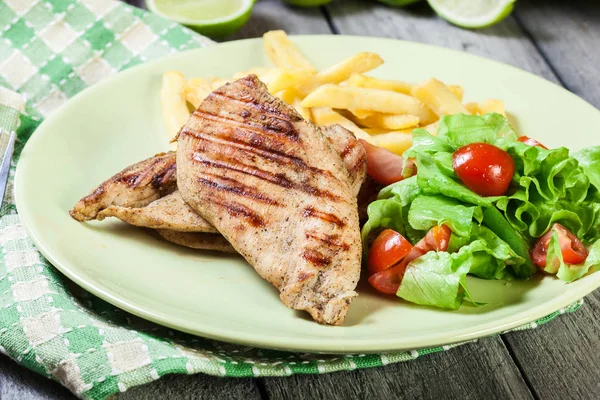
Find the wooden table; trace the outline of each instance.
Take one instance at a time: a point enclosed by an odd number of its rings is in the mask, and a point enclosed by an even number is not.
[[[600,291],[587,296],[584,306],[575,314],[564,316],[534,330],[512,333],[485,339],[444,352],[423,357],[414,361],[373,369],[314,376],[250,379],[218,378],[200,374],[191,376],[170,376],[148,385],[131,389],[118,397],[125,399],[281,399],[342,399],[355,398],[396,399],[430,398],[445,399],[513,398],[522,399],[583,399],[600,398],[600,326],[595,319],[600,317]],[[565,87],[600,108],[600,5],[597,0],[520,0],[513,15],[494,27],[479,31],[463,30],[450,25],[436,16],[426,5],[418,5],[407,10],[389,8],[370,1],[338,1],[326,7],[302,10],[287,8],[276,0],[262,0],[257,3],[251,20],[243,29],[228,40],[260,36],[267,30],[283,29],[292,34],[341,34],[389,37],[438,45],[477,54],[520,67]],[[0,399],[69,399],[74,397],[58,384],[20,367],[2,355],[0,361]],[[590,126],[590,139],[598,144],[600,127]],[[567,115],[556,115],[552,118],[571,118]],[[128,1],[141,6],[144,1]]]

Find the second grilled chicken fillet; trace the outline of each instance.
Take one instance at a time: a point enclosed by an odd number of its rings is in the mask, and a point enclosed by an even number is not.
[[[131,165],[104,182],[76,204],[70,212],[71,217],[79,221],[87,221],[95,219],[101,211],[112,205],[126,207],[143,207],[160,198],[176,190],[176,160],[174,152],[160,153],[155,156]]]
[[[193,232],[218,233],[217,229],[209,223],[184,202],[178,190],[177,190],[161,198],[156,200],[144,207],[127,207],[111,205],[98,213],[97,219],[102,220],[107,217],[116,217],[129,224],[142,227],[157,229],[165,229],[182,232]]]
[[[305,121],[290,107],[268,93],[265,85],[252,75],[220,88],[211,94],[192,115],[179,134],[177,156],[177,179],[179,189],[185,201],[217,229],[262,277],[278,288],[282,302],[293,309],[308,311],[317,322],[337,325],[343,323],[360,275],[361,248],[355,189],[350,185],[350,176],[341,159],[319,128]]]

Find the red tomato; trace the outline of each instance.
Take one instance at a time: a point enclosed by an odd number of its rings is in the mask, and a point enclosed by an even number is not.
[[[403,158],[382,147],[373,145],[362,139],[360,141],[365,149],[367,156],[367,164],[368,174],[377,182],[384,185],[388,185],[399,181],[403,179]]]
[[[550,240],[554,231],[558,233],[558,238],[563,260],[566,264],[579,264],[584,262],[588,255],[588,251],[582,243],[573,233],[563,226],[561,224],[555,223],[547,233],[540,238],[531,252],[532,261],[537,265],[545,268],[547,259],[547,253]]]
[[[526,136],[522,136],[517,139],[518,141],[528,145],[531,146],[535,146],[543,148],[547,150],[549,149],[544,145],[538,141],[534,139],[530,138]]]
[[[483,196],[496,196],[503,195],[507,190],[511,182],[515,168],[514,161],[507,152],[495,146],[484,143],[474,143],[462,147],[455,152],[453,156],[453,167],[458,176],[467,187],[476,193]]]
[[[368,268],[369,276],[385,270],[391,267],[402,259],[413,247],[409,241],[407,240],[400,234],[391,229],[387,229],[380,233],[373,243],[370,248],[368,262]]]
[[[420,240],[414,247],[412,251],[407,255],[406,260],[407,264],[430,251],[446,251],[448,247],[451,231],[446,225],[442,225],[431,228],[428,232],[425,237]]]
[[[408,262],[402,261],[394,266],[385,270],[370,276],[368,280],[371,285],[378,291],[385,294],[396,294],[399,288]]]
[[[392,267],[376,273],[369,277],[369,283],[378,291],[385,294],[396,294],[399,288],[407,266],[413,260],[430,251],[446,251],[448,246],[451,231],[447,226],[443,225],[432,228],[423,239],[420,240],[406,255],[402,260]]]

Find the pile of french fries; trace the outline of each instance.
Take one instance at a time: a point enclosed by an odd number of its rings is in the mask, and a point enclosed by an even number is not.
[[[162,106],[170,138],[174,137],[187,120],[190,115],[211,92],[227,83],[254,73],[267,85],[269,92],[295,108],[303,117],[319,126],[338,124],[353,132],[356,137],[386,148],[400,155],[412,144],[411,133],[414,128],[422,128],[435,135],[440,116],[458,113],[478,115],[493,112],[505,115],[504,103],[499,100],[487,100],[480,103],[463,103],[464,89],[457,85],[448,85],[434,78],[418,84],[394,80],[379,79],[365,74],[385,62],[377,53],[362,52],[320,71],[316,70],[294,45],[283,31],[271,31],[264,34],[265,53],[276,67],[270,68],[255,68],[237,73],[229,79],[217,78],[185,78],[179,71],[166,72],[163,76],[161,95]]]

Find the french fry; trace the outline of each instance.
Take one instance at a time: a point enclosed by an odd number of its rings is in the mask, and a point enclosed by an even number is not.
[[[475,102],[472,102],[464,104],[465,108],[469,111],[470,114],[475,115],[480,115],[481,113],[480,109],[479,108],[479,104]]]
[[[297,86],[308,80],[312,75],[312,73],[308,71],[300,69],[284,68],[274,68],[264,75],[261,79],[267,86],[270,93],[274,93],[279,92],[288,88]]]
[[[415,98],[407,95],[387,90],[374,89],[351,87],[347,87],[336,85],[323,85],[308,95],[302,102],[302,106],[307,107],[328,107],[342,109],[365,109],[390,114],[409,114],[417,116],[420,120],[422,124],[428,124],[438,119],[434,113]]]
[[[412,144],[412,137],[411,133],[402,132],[398,131],[393,131],[373,136],[373,144],[378,146],[383,147],[399,155],[400,155],[409,148]]]
[[[197,78],[192,78],[187,81],[185,88],[185,98],[194,108],[198,108],[201,102],[210,94],[212,90],[211,86],[205,79]]]
[[[291,104],[305,120],[310,121],[312,121],[312,117],[311,113],[309,109],[301,106],[301,100],[299,97],[295,97],[292,102]]]
[[[281,68],[291,68],[302,69],[314,73],[315,69],[311,64],[301,53],[293,43],[289,39],[286,33],[280,30],[270,31],[263,35],[265,52],[274,65]]]
[[[296,110],[305,120],[312,121],[311,113],[309,109],[301,106],[301,100],[298,96],[294,88],[289,88],[287,89],[276,93],[276,96],[280,98],[281,100],[295,108]]]
[[[480,114],[492,113],[492,112],[500,114],[506,117],[506,113],[503,101],[495,99],[489,99],[480,103],[479,106]]]
[[[419,129],[423,129],[427,131],[431,134],[433,135],[437,135],[437,131],[439,123],[439,120],[436,121],[425,126],[419,127]],[[411,129],[407,131],[411,133],[412,133],[413,129]]]
[[[167,130],[170,140],[175,136],[186,122],[190,115],[186,102],[185,91],[185,78],[180,72],[170,71],[163,74],[161,94],[161,101],[164,118],[167,126]],[[172,148],[175,148],[176,143],[171,143]]]
[[[436,79],[432,78],[425,82],[415,86],[412,90],[411,94],[429,107],[439,116],[459,113],[470,114],[468,111],[457,98],[455,94],[443,83]]]
[[[290,105],[292,105],[293,102],[297,96],[297,95],[296,91],[292,88],[288,88],[288,89],[277,92],[274,95],[279,98],[286,103]]]
[[[372,77],[357,73],[353,73],[347,82],[350,86],[385,90],[389,90],[409,95],[411,94],[411,91],[414,85],[410,83],[405,82],[396,80],[386,80]]]
[[[378,128],[363,128],[364,131],[373,136],[387,133],[391,132],[393,130],[388,129]],[[406,130],[401,131],[404,133],[409,132]]]
[[[464,95],[464,88],[458,85],[447,85],[450,90],[460,102],[462,102]]]
[[[316,107],[311,109],[312,120],[319,126],[324,126],[334,124],[338,124],[352,132],[353,132],[356,138],[365,140],[368,142],[373,143],[372,137],[351,121],[333,110],[329,107]]]
[[[359,124],[371,128],[379,128],[391,130],[400,130],[419,126],[420,120],[418,116],[407,114],[399,114],[401,115],[377,113],[366,118],[360,119]]]
[[[339,83],[348,79],[354,73],[360,73],[368,71],[375,68],[383,63],[383,59],[378,54],[366,52],[361,52],[353,56],[317,73],[304,84],[297,89],[301,96],[305,96],[320,86],[329,83]]]
[[[386,80],[355,73],[347,81],[348,85],[356,87],[374,88],[375,89],[390,90],[401,93],[411,95],[412,90],[415,85],[407,82],[396,80]],[[448,87],[461,102],[464,95],[464,89],[458,85],[448,85]]]
[[[350,109],[349,112],[359,119],[363,119],[373,115],[377,112],[375,112],[370,110],[356,109]]]

